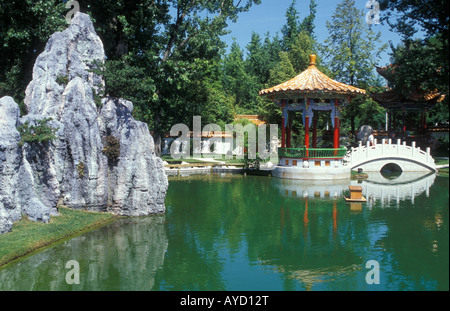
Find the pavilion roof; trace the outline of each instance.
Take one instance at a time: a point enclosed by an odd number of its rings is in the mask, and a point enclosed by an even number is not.
[[[267,89],[261,90],[258,94],[262,96],[269,95],[267,96],[280,97],[286,95],[309,95],[313,97],[324,95],[335,95],[340,94],[354,96],[361,94],[366,94],[365,90],[341,83],[330,78],[317,69],[315,63],[316,55],[310,55],[310,60],[309,67],[299,75],[283,83]]]
[[[394,64],[389,64],[389,65],[382,67],[375,66],[377,73],[384,77],[385,79],[390,80],[395,74],[398,67],[398,65]]]
[[[424,90],[417,88],[409,88],[405,95],[400,92],[393,89],[389,89],[382,93],[370,93],[371,98],[377,102],[385,108],[401,106],[425,107],[433,105],[444,100],[445,94],[436,90]],[[391,64],[383,67],[376,67],[376,71],[387,80],[391,80],[396,74],[396,69],[400,66],[395,64]]]
[[[432,91],[427,91],[416,89],[409,91],[406,96],[400,94],[394,90],[390,89],[382,93],[370,93],[371,98],[378,103],[384,107],[391,107],[401,105],[412,106],[416,106],[423,105],[428,106],[433,105],[444,100],[445,94],[441,93],[436,90]]]

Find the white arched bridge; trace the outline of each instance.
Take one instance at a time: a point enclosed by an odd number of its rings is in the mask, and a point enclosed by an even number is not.
[[[428,148],[424,151],[417,147],[413,141],[410,146],[407,146],[405,141],[403,144],[399,138],[396,143],[392,143],[391,139],[382,139],[381,143],[377,143],[377,140],[374,141],[374,145],[370,146],[368,141],[366,145],[364,145],[360,142],[359,146],[350,150],[343,161],[354,170],[362,169],[364,171],[371,172],[380,171],[384,168],[406,172],[417,172],[436,171],[435,161],[430,154],[430,148]]]

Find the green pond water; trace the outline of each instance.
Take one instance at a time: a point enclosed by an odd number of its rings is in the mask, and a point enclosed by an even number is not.
[[[185,177],[170,179],[165,215],[122,219],[55,245],[23,259],[0,270],[0,290],[222,290],[239,291],[300,290],[449,290],[449,179],[434,175],[420,176],[404,174],[390,178],[377,174],[364,181],[319,182],[291,181],[267,177],[235,175],[210,175]],[[346,203],[344,197],[350,184],[362,186],[367,203]],[[72,269],[65,264],[72,259],[80,263],[79,284],[68,284],[65,277]],[[366,277],[374,266],[366,267],[366,263],[371,260],[379,262],[379,284],[367,284]]]

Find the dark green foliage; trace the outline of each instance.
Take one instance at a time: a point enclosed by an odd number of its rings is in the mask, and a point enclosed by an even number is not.
[[[373,70],[377,64],[379,51],[373,43],[381,38],[364,21],[363,8],[350,0],[341,1],[329,24],[330,36],[321,51],[314,35],[317,0],[309,0],[309,12],[299,12],[295,0],[286,10],[285,23],[281,29],[274,29],[274,34],[253,33],[243,50],[235,43],[227,54],[221,36],[227,33],[227,26],[260,0],[232,1],[137,0],[133,1],[79,0],[81,12],[91,15],[97,33],[103,42],[107,59],[104,64],[93,64],[94,70],[103,76],[106,84],[93,90],[94,100],[100,109],[101,98],[107,96],[119,97],[132,101],[134,105],[133,116],[137,119],[146,122],[154,134],[157,149],[161,135],[178,122],[191,126],[193,115],[201,115],[203,123],[227,124],[232,122],[235,114],[260,114],[270,123],[281,123],[280,109],[270,100],[257,95],[259,91],[290,79],[308,67],[308,54],[317,53],[317,67],[332,78],[367,89],[381,84]],[[380,0],[382,19],[388,20],[393,29],[409,39],[419,25],[426,30],[426,37],[422,40],[411,41],[393,49],[393,61],[408,65],[398,70],[396,85],[417,85],[421,88],[436,88],[448,94],[448,0],[430,1]],[[22,114],[27,113],[23,102],[25,86],[31,81],[32,66],[51,34],[66,27],[65,14],[69,11],[61,0],[41,1],[22,0],[1,2],[0,11],[0,96],[10,95],[20,104]],[[366,98],[356,100],[343,111],[343,130],[358,127],[362,122],[376,127],[382,121],[383,111],[377,104]],[[431,122],[442,122],[448,119],[448,107],[446,101],[435,107],[428,117]],[[294,121],[293,140],[302,136],[301,122]],[[58,77],[57,82],[63,86],[68,82],[65,77]],[[294,120],[302,120],[299,113]],[[398,19],[391,18],[396,14],[400,14]]]
[[[359,87],[368,91],[371,87],[380,87],[380,81],[378,75],[375,71],[375,67],[380,59],[380,53],[387,48],[386,44],[377,47],[376,43],[381,43],[380,32],[376,32],[366,24],[363,11],[357,8],[354,0],[344,0],[338,4],[334,13],[331,19],[326,25],[330,35],[325,41],[321,48],[321,53],[324,55],[331,70],[331,77],[341,82],[351,85]],[[342,122],[341,126],[343,131],[354,135],[360,126],[366,124],[377,128],[384,109],[380,107],[377,103],[372,101],[369,96],[358,96],[347,105],[342,112]]]
[[[414,89],[425,90],[436,90],[446,95],[444,101],[435,105],[429,113],[428,122],[439,123],[448,122],[449,118],[448,102],[449,82],[448,40],[442,39],[440,35],[436,35],[427,39],[408,40],[396,47],[392,47],[392,60],[395,65],[395,74],[390,75],[391,86],[400,94],[406,95]]]
[[[17,128],[21,136],[21,140],[19,143],[20,146],[22,146],[26,143],[32,144],[37,143],[43,143],[51,141],[57,138],[55,134],[58,130],[58,128],[53,128],[47,124],[53,118],[46,118],[35,122],[37,125],[31,125],[28,121],[21,125]]]
[[[155,92],[155,83],[152,78],[148,76],[144,69],[134,66],[123,60],[110,60],[102,64],[94,63],[92,72],[102,75],[106,85],[98,91],[93,92],[96,105],[99,107],[101,106],[101,97],[108,96],[119,98],[123,98],[132,101],[134,106],[133,116],[139,120],[146,122],[151,126],[153,123],[151,109],[151,104],[157,100],[157,96]]]
[[[105,141],[103,150],[102,150],[108,159],[109,163],[113,163],[117,161],[120,155],[120,143],[119,139],[115,137],[110,135],[110,136],[105,137]]]
[[[434,36],[441,33],[443,37],[448,39],[449,32],[450,10],[450,5],[448,0],[422,0],[418,1],[404,0],[384,0],[380,2],[381,16],[381,20],[387,22],[395,32],[402,34],[405,39],[409,39],[422,28],[426,33],[428,37]]]
[[[79,176],[79,178],[83,178],[85,174],[85,166],[83,162],[80,162],[77,166],[76,168]]]
[[[63,30],[66,24],[64,12],[66,11],[64,2],[59,0],[38,1],[24,0],[18,1],[1,1],[0,10],[0,97],[7,95],[12,96],[16,102],[21,102],[24,97],[24,91],[27,85],[31,80],[32,69],[38,54],[43,51],[46,42],[52,33]]]
[[[327,21],[326,26],[330,35],[325,41],[321,48],[321,52],[326,59],[329,66],[337,80],[354,86],[364,87],[371,84],[375,79],[375,67],[380,59],[380,53],[388,47],[385,44],[378,48],[375,44],[381,42],[381,33],[375,31],[365,23],[363,11],[356,8],[354,0],[343,0],[337,7],[330,21]]]
[[[56,83],[60,84],[61,85],[67,85],[69,81],[68,76],[58,75],[56,79]]]
[[[392,30],[402,35],[403,39],[401,44],[396,47],[392,46],[391,62],[396,65],[395,74],[391,82],[396,91],[405,94],[416,87],[423,90],[437,90],[447,95],[445,100],[434,107],[429,116],[428,120],[437,123],[448,122],[449,118],[448,104],[449,90],[449,35],[450,5],[447,0],[426,0],[418,1],[398,0],[380,1],[380,7],[382,11],[381,20],[388,23]],[[412,38],[420,30],[424,32],[424,38]]]

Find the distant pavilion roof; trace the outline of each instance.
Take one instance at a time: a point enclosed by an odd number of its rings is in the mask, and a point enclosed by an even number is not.
[[[371,98],[385,108],[392,108],[404,106],[416,108],[421,108],[430,107],[444,100],[445,94],[436,90],[431,91],[429,90],[422,90],[418,88],[413,88],[408,91],[407,95],[403,95],[393,89],[389,89],[382,93],[370,93]],[[391,64],[384,67],[376,67],[376,71],[382,76],[388,80],[390,80],[395,76],[397,65]]]
[[[437,103],[442,101],[445,97],[445,95],[437,91],[425,91],[417,89],[410,91],[405,97],[395,91],[391,89],[386,91],[382,93],[369,93],[372,99],[377,102],[381,105],[386,108],[390,108],[397,107],[404,105],[411,106],[417,106],[419,109],[419,105],[424,106],[432,106]]]
[[[333,95],[347,95],[354,96],[367,93],[365,90],[341,83],[330,78],[317,69],[315,65],[316,55],[310,55],[310,60],[309,67],[299,75],[283,83],[267,89],[261,90],[258,95],[265,96],[270,96],[278,98],[289,95],[291,96],[306,95],[313,97],[333,97]]]
[[[258,126],[266,123],[263,119],[263,117],[258,115],[242,115],[238,114],[237,116],[236,114],[234,120],[245,119],[249,120],[249,121]]]

